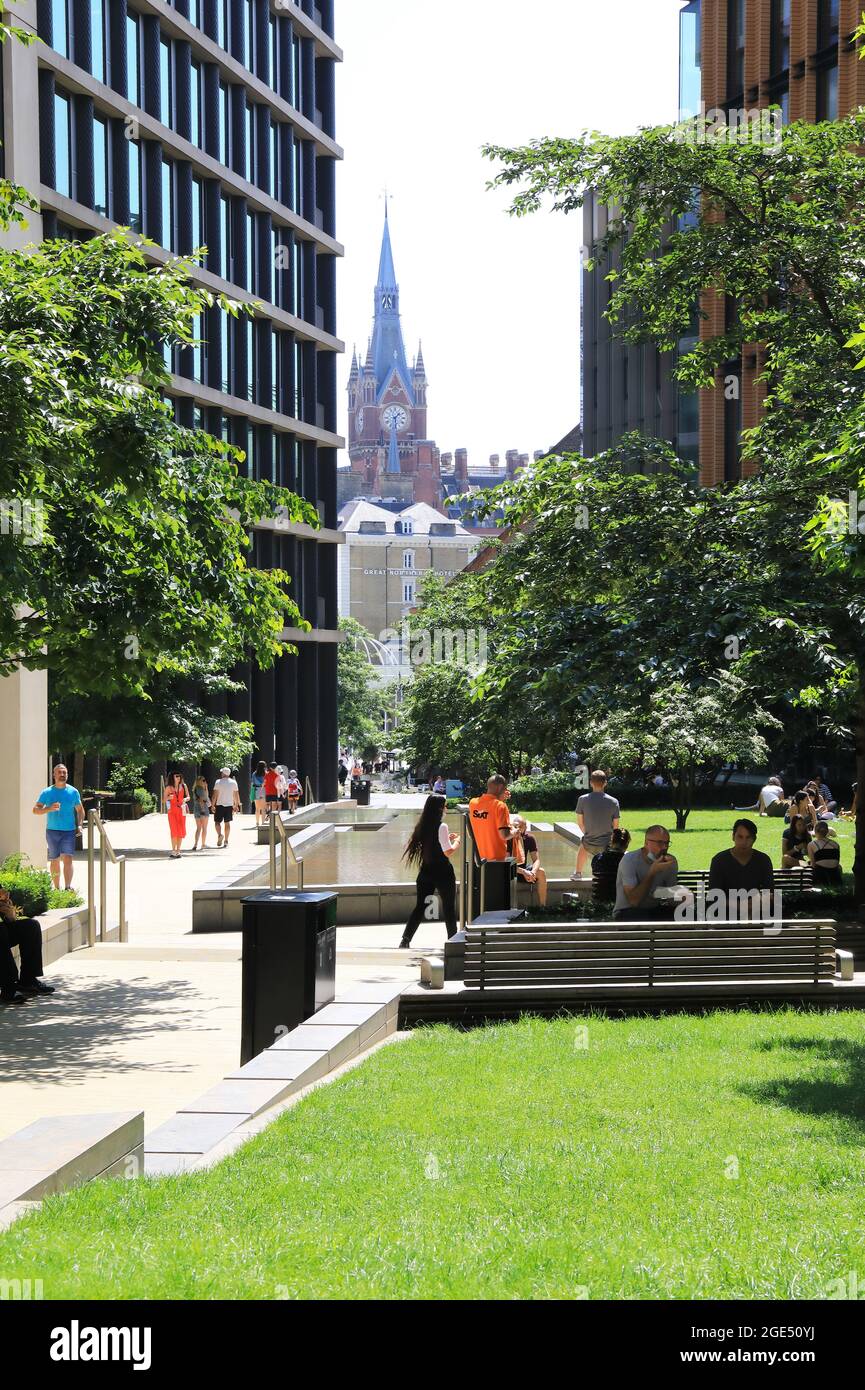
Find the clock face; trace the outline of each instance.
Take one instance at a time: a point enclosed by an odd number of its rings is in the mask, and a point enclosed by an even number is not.
[[[364,427],[364,422],[365,418],[363,408],[357,412],[356,421],[357,434],[362,434]]]
[[[409,422],[409,418],[407,413],[403,406],[391,404],[383,412],[382,419],[386,429],[390,431],[394,423],[398,432],[403,431],[407,428]]]

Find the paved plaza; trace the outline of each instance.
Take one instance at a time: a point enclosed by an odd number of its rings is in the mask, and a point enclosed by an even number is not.
[[[43,1116],[142,1108],[147,1132],[237,1067],[240,1053],[241,935],[191,936],[192,890],[256,853],[254,817],[242,816],[235,823],[231,846],[169,858],[167,818],[153,814],[135,823],[109,823],[108,832],[116,852],[127,854],[129,942],[105,944],[68,954],[45,972],[57,994],[0,1012],[0,1140]],[[411,954],[396,949],[403,923],[391,926],[345,927],[338,931],[337,995],[350,983],[416,982],[419,970],[412,960],[419,952],[442,945],[442,926],[422,925]],[[374,804],[411,807],[424,797],[374,797]],[[75,872],[78,892],[86,893],[86,856],[78,856]],[[116,915],[116,870],[109,869],[109,916]]]

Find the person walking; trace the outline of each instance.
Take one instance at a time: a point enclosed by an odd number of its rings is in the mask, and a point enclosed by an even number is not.
[[[207,782],[203,776],[198,776],[195,781],[192,790],[192,808],[196,826],[194,850],[205,849],[211,811],[210,806],[210,794]]]
[[[212,806],[218,839],[217,848],[228,847],[233,815],[241,812],[241,805],[238,784],[231,774],[231,769],[226,767],[221,770],[220,778],[214,784]]]
[[[279,812],[280,808],[279,783],[279,776],[277,765],[273,762],[268,765],[265,773],[263,786],[265,795],[265,804],[268,819]]]
[[[406,923],[399,949],[408,949],[421,920],[445,920],[448,938],[454,936],[457,930],[456,907],[456,880],[451,858],[461,844],[461,837],[450,832],[444,820],[447,799],[435,794],[428,796],[420,817],[407,844],[403,857],[406,863],[418,865],[416,905]],[[441,904],[432,904],[437,894]]]
[[[33,815],[47,815],[46,835],[48,859],[48,865],[55,890],[60,888],[60,870],[62,862],[65,889],[70,889],[72,885],[76,832],[81,826],[84,815],[80,792],[68,783],[68,769],[61,763],[53,767],[53,785],[41,791],[33,808]]]
[[[293,815],[296,811],[298,802],[303,796],[303,789],[295,769],[289,771],[286,781],[286,795],[288,802],[289,814]]]
[[[256,827],[264,823],[266,816],[266,796],[264,787],[265,776],[267,770],[265,761],[259,761],[252,775],[250,785],[250,799],[255,818]]]
[[[338,766],[338,780],[340,788],[340,796],[345,797],[345,784],[349,774],[349,768],[345,761],[341,756]]]
[[[585,794],[579,798],[576,809],[578,825],[583,834],[577,855],[575,872],[571,880],[582,880],[584,863],[608,849],[612,832],[620,826],[620,806],[619,801],[606,793],[607,777],[603,771],[597,769],[590,777],[591,792]]]
[[[168,820],[171,843],[171,859],[181,859],[181,847],[187,833],[187,809],[190,797],[181,772],[175,771],[171,774],[164,796],[168,814]]]
[[[8,892],[0,887],[0,1004],[23,1004],[28,995],[52,995],[56,989],[39,978],[43,975],[41,926],[37,919],[21,917]],[[20,975],[11,949],[17,946],[20,958]]]

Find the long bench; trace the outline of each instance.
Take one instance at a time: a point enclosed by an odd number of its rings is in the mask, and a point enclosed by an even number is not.
[[[476,990],[607,985],[658,986],[662,985],[753,982],[790,983],[817,989],[833,982],[836,972],[836,927],[834,921],[797,921],[776,923],[732,923],[714,927],[701,924],[666,922],[511,924],[472,924],[465,929],[465,987]]]
[[[798,892],[815,891],[812,868],[810,866],[791,869],[773,869],[773,885],[775,891]],[[697,891],[701,886],[708,888],[710,870],[680,870],[678,874],[678,885]]]

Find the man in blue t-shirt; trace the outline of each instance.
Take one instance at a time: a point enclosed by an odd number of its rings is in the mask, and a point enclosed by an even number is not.
[[[65,765],[59,764],[53,769],[53,785],[40,793],[32,812],[37,815],[47,815],[46,833],[49,867],[55,889],[60,888],[60,864],[62,860],[65,888],[70,889],[72,884],[76,832],[83,819],[83,807],[79,791],[68,784],[68,771]]]

